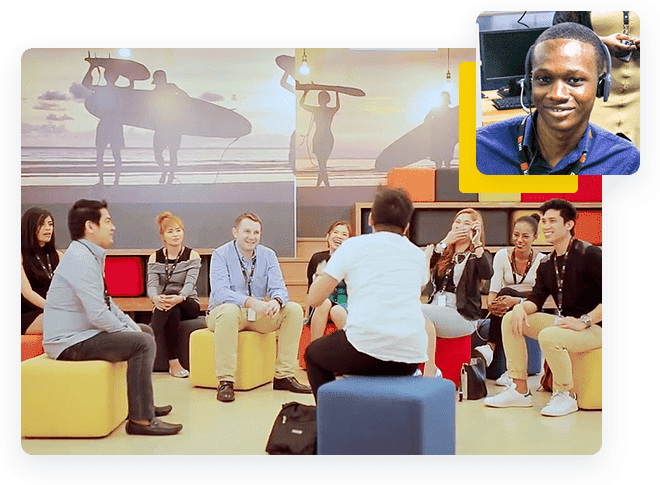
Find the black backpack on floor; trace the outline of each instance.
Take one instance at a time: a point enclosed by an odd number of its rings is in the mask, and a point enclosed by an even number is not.
[[[295,402],[290,402],[283,405],[275,421],[269,438],[266,447],[266,451],[270,454],[316,454],[317,431],[316,426],[316,407]]]

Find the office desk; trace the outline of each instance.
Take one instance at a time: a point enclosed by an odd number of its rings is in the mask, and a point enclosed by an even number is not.
[[[482,120],[482,124],[483,126],[515,117],[527,114],[523,109],[499,110],[494,106],[491,100],[500,97],[495,89],[491,91],[485,91],[484,93],[488,98],[481,98]]]

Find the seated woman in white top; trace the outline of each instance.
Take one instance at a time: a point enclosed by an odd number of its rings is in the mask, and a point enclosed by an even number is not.
[[[503,317],[514,305],[519,303],[531,290],[535,282],[536,274],[539,264],[545,255],[531,245],[537,240],[540,217],[537,213],[529,216],[523,216],[516,220],[513,228],[512,237],[513,247],[502,248],[496,254],[493,261],[493,275],[488,296],[488,307],[491,322],[487,344],[474,349],[483,356],[488,366],[493,358],[493,353],[497,345],[502,345],[501,323]],[[499,383],[506,383],[506,375]]]

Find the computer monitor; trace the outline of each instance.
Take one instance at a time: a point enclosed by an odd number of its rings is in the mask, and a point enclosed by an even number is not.
[[[517,96],[521,93],[518,81],[524,77],[525,71],[525,60],[528,50],[538,37],[547,27],[525,29],[480,31],[480,50],[482,85],[502,80],[502,85],[507,84],[509,88],[497,90],[503,96]]]

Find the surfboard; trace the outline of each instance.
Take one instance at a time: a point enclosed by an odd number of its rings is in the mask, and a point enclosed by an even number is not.
[[[233,110],[182,94],[170,91],[163,92],[132,89],[125,87],[103,87],[97,88],[85,101],[85,106],[90,113],[99,118],[109,117],[118,123],[145,129],[158,130],[195,136],[225,138],[235,138],[247,135],[251,132],[251,123],[244,117]]]
[[[331,85],[308,83],[303,84],[296,81],[296,90],[306,91],[315,90],[335,91],[339,93],[354,96],[360,97],[365,96],[365,92],[359,88]]]
[[[92,67],[101,67],[108,71],[112,71],[132,81],[142,80],[146,80],[150,78],[150,72],[145,66],[135,61],[129,59],[105,58],[91,57],[88,52],[88,56],[85,61],[89,62]]]
[[[293,73],[295,69],[295,59],[293,56],[285,55],[281,55],[276,57],[275,61],[278,66],[282,69],[287,72]]]
[[[375,171],[388,171],[393,168],[405,166],[427,158],[435,162],[450,161],[453,157],[454,149],[459,137],[459,129],[458,108],[443,110],[432,109],[422,124],[414,128],[386,147],[376,159],[375,164]]]

